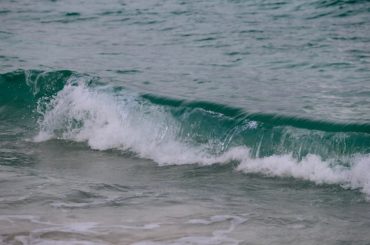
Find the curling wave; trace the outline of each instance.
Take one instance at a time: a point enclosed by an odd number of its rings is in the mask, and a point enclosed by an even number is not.
[[[32,111],[38,118],[38,131],[33,139],[38,142],[54,139],[58,139],[81,142],[86,142],[92,149],[99,150],[117,149],[134,153],[139,157],[150,159],[162,165],[197,164],[202,165],[223,164],[235,162],[238,170],[248,173],[257,173],[265,175],[291,177],[308,180],[320,184],[339,184],[346,188],[359,189],[370,196],[370,124],[345,124],[311,120],[281,115],[251,114],[240,109],[208,102],[190,102],[155,96],[148,94],[142,95],[122,88],[94,82],[94,79],[69,72],[62,71],[51,73],[39,73],[39,79],[26,82],[21,75],[18,82],[13,84],[2,75],[0,81],[0,86],[8,85],[8,92],[24,91],[23,98],[31,98],[27,103],[34,103]],[[10,97],[3,104],[16,102],[21,105],[19,101]],[[48,83],[49,79],[54,82]]]

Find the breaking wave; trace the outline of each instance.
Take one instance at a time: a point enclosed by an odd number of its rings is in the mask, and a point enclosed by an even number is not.
[[[345,188],[358,189],[370,196],[370,125],[366,124],[319,121],[283,115],[274,115],[259,113],[251,114],[239,108],[202,101],[185,101],[148,94],[139,94],[124,88],[102,83],[95,78],[79,75],[69,71],[42,72],[38,71],[17,71],[0,75],[0,84],[2,93],[0,106],[19,110],[26,108],[32,116],[37,118],[37,131],[33,140],[39,142],[56,139],[80,142],[86,142],[92,149],[99,150],[117,149],[126,152],[134,153],[139,157],[150,159],[161,165],[197,164],[201,165],[224,164],[233,162],[237,165],[236,169],[248,173],[256,173],[269,176],[290,177],[307,180],[320,184],[339,184]]]

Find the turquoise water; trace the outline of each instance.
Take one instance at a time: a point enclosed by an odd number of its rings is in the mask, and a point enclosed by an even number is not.
[[[143,2],[131,1],[0,1],[0,203],[0,241],[5,244],[336,244],[369,244],[370,222],[370,2],[365,0],[277,1],[172,1],[155,0]]]

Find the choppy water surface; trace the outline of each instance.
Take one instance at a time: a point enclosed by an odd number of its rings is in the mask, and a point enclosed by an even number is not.
[[[5,244],[317,244],[369,244],[370,222],[370,2],[365,0],[259,1],[95,1],[0,1],[0,203],[0,241]]]

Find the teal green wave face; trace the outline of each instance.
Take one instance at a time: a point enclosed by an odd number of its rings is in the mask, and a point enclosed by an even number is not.
[[[226,142],[234,146],[239,145],[247,145],[253,149],[253,153],[263,156],[279,153],[294,153],[295,156],[300,157],[310,154],[317,154],[326,157],[332,157],[336,154],[345,155],[355,153],[369,153],[369,139],[370,124],[359,124],[355,123],[349,124],[324,121],[318,121],[291,116],[257,113],[249,113],[241,109],[208,102],[190,102],[178,100],[146,94],[142,97],[147,99],[152,103],[170,107],[173,115],[177,115],[181,120],[187,122],[182,126],[187,129],[185,134],[190,134],[193,128],[187,126],[186,124],[197,125],[197,129],[193,133],[201,134],[201,132],[214,136],[217,135],[219,140],[224,142],[219,145],[225,146]],[[202,138],[208,138],[211,136],[206,135]]]
[[[62,89],[72,75],[73,73],[70,71],[64,70],[58,71],[46,72],[35,70],[19,70],[3,74],[0,74],[0,105],[12,104],[13,105],[31,105],[36,102],[39,98],[44,97],[50,97],[52,96]]]
[[[17,124],[27,125],[34,128],[38,116],[35,111],[37,107],[37,103],[42,100],[50,100],[56,93],[62,89],[72,75],[72,71],[56,71],[46,72],[35,70],[17,70],[17,71],[0,74],[0,109],[1,107],[0,119],[8,121]]]

